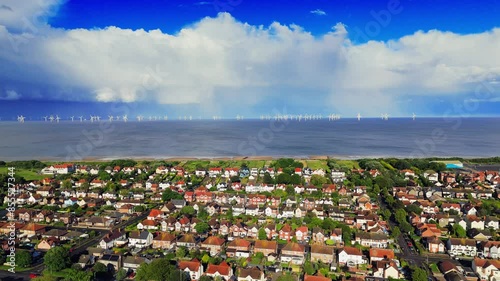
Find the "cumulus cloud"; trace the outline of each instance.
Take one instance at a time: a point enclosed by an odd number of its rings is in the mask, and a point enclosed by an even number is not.
[[[328,14],[324,11],[320,9],[316,9],[309,12],[311,13],[319,16],[324,16]]]
[[[37,32],[24,31],[16,33],[12,27],[16,22],[0,21],[0,63],[6,67],[0,68],[0,85],[17,89],[24,99],[32,97],[60,100],[126,101],[150,101],[172,105],[192,104],[223,110],[228,107],[257,108],[265,104],[279,103],[300,105],[305,102],[344,114],[361,112],[365,115],[389,112],[396,116],[402,109],[400,100],[406,100],[410,97],[434,95],[453,95],[462,96],[472,92],[479,82],[500,80],[500,57],[497,50],[500,45],[500,28],[477,34],[463,35],[439,31],[419,32],[388,42],[371,41],[363,44],[353,44],[349,39],[348,29],[341,23],[335,25],[329,33],[316,37],[298,25],[284,25],[276,22],[268,26],[254,26],[237,20],[227,13],[221,13],[215,18],[207,17],[171,35],[158,30],[133,30],[114,27],[88,30],[84,29],[64,30],[41,25]],[[21,7],[13,5],[19,1],[6,3],[15,11]],[[500,92],[498,84],[492,84],[492,92]],[[55,2],[45,8],[52,11]]]
[[[0,95],[0,100],[6,100],[10,101],[12,100],[16,100],[20,99],[20,96],[16,91],[12,90],[6,90],[4,94],[5,95]]]

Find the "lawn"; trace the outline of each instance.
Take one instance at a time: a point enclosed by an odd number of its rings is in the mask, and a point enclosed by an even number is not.
[[[16,175],[20,176],[29,181],[34,180],[40,180],[46,177],[45,175],[38,174],[39,171],[33,170],[29,170],[16,168],[15,171],[14,169]],[[0,167],[0,174],[2,174],[7,175],[9,172],[8,167]]]
[[[320,169],[327,170],[328,166],[326,162],[326,160],[305,160],[305,166],[314,170]]]
[[[429,268],[431,269],[433,273],[440,273],[440,270],[439,270],[437,265],[435,263],[431,263],[430,265],[429,263]]]

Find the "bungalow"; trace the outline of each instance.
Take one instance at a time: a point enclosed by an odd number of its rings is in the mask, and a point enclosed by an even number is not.
[[[121,255],[109,254],[104,254],[99,260],[99,262],[103,264],[108,268],[111,266],[113,267],[115,271],[118,271],[122,266],[122,257]]]
[[[330,246],[318,245],[316,244],[311,246],[311,261],[314,262],[320,261],[324,263],[329,264],[333,262],[334,260],[334,247]]]
[[[387,260],[393,260],[395,257],[394,251],[390,249],[371,248],[369,251],[370,264],[378,261]]]
[[[237,281],[264,281],[264,272],[262,271],[258,268],[241,268],[237,271],[239,271]]]
[[[148,259],[143,257],[135,256],[128,256],[124,258],[123,263],[123,268],[128,271],[131,271],[136,272],[138,267],[143,263],[148,263],[152,262]]]
[[[338,257],[338,261],[339,265],[346,265],[351,267],[354,266],[367,263],[366,262],[366,261],[363,257],[363,256],[362,252],[358,249],[353,247],[345,247],[339,252]]]

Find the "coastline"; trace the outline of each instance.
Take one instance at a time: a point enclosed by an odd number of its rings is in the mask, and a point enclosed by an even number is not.
[[[266,156],[221,156],[217,157],[205,156],[195,157],[173,156],[145,157],[138,156],[126,157],[127,156],[119,157],[86,157],[80,160],[67,161],[63,158],[48,158],[44,157],[38,158],[35,157],[29,160],[38,160],[42,162],[106,162],[116,160],[131,159],[139,162],[142,161],[177,161],[181,162],[206,160],[207,161],[270,161],[282,158],[292,158],[298,160],[310,160],[325,161],[329,159],[342,160],[376,159],[386,158],[407,159],[409,157],[402,157],[387,155],[356,156],[334,155],[302,155],[298,156],[288,155]],[[446,160],[459,158],[462,159],[484,159],[498,157],[493,155],[488,157],[480,156],[475,157],[473,156],[435,156],[412,158],[415,159],[422,159],[433,158]],[[6,160],[9,161],[28,161],[26,160]]]

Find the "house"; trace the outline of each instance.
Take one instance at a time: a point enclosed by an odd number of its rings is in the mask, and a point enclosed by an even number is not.
[[[390,260],[380,260],[382,261],[377,261],[373,263],[373,276],[376,277],[380,278],[384,278],[385,280],[398,279],[400,278],[400,274],[397,265],[394,261]]]
[[[116,229],[106,234],[103,238],[99,243],[99,247],[105,249],[110,249],[118,245],[122,245],[129,241],[127,240],[126,236],[126,233],[121,231],[120,229]]]
[[[346,265],[351,267],[354,266],[367,263],[366,262],[366,261],[363,257],[363,256],[362,252],[358,249],[353,247],[345,247],[339,251],[337,260],[340,266],[341,265]]]
[[[433,236],[435,237],[430,237],[426,239],[427,249],[428,247],[429,252],[434,253],[444,253],[445,251],[445,245],[443,241],[437,237]]]
[[[476,241],[472,239],[460,238],[450,238],[447,242],[447,248],[450,255],[455,256],[461,255],[472,256],[476,256],[477,249],[476,245]]]
[[[205,271],[205,275],[209,276],[213,278],[219,277],[223,280],[228,281],[233,275],[233,271],[231,267],[224,261],[218,265],[212,264],[208,264],[207,270]]]
[[[369,251],[370,264],[378,261],[387,260],[393,260],[395,257],[394,251],[390,249],[372,248]]]
[[[240,268],[238,269],[239,273],[238,274],[237,281],[264,281],[264,272],[257,268]]]
[[[197,259],[194,259],[190,261],[179,261],[178,264],[178,268],[182,271],[188,276],[190,280],[195,281],[199,280],[201,276],[203,273],[203,268],[201,264]]]
[[[121,255],[109,254],[104,254],[99,260],[100,263],[104,264],[108,268],[112,266],[116,272],[117,271],[122,267],[122,257]]]
[[[326,277],[320,276],[314,276],[306,274],[304,276],[304,281],[331,281],[331,279]]]
[[[500,276],[500,261],[496,260],[492,260],[475,258],[472,263],[472,270],[479,276],[479,280],[484,281],[489,280],[487,281],[492,281],[499,280]]]
[[[47,228],[43,225],[33,223],[29,223],[22,228],[21,227],[21,232],[27,236],[30,237],[37,235],[41,235],[41,234],[45,233],[46,229]]]
[[[282,263],[286,263],[290,262],[293,264],[301,265],[304,263],[305,257],[305,247],[304,245],[292,242],[290,242],[285,245],[281,251],[281,258],[280,258]]]
[[[170,233],[166,232],[160,232],[157,236],[153,238],[153,240],[152,247],[156,249],[158,248],[163,249],[171,249],[175,246],[175,242],[176,236]]]
[[[388,236],[384,234],[382,234],[371,232],[358,232],[360,233],[356,233],[356,237],[355,241],[361,245],[367,247],[383,248],[387,248],[388,246]]]
[[[500,258],[500,241],[484,241],[479,243],[478,248],[479,252],[483,252],[482,253],[485,258],[489,258],[496,259]]]
[[[229,257],[249,257],[250,255],[250,251],[252,243],[249,241],[244,239],[238,238],[236,238],[227,245],[226,254]]]
[[[216,236],[211,236],[201,243],[201,247],[207,249],[210,253],[211,256],[214,256],[218,254],[222,251],[223,246],[225,242],[225,240]]]
[[[295,236],[297,240],[298,241],[300,242],[305,241],[309,241],[308,227],[306,226],[301,226],[297,228],[295,232]]]
[[[52,237],[50,238],[45,238],[40,241],[36,246],[36,249],[43,251],[47,251],[59,245],[59,239]]]
[[[330,246],[320,245],[315,244],[311,246],[311,261],[314,262],[320,261],[326,264],[331,264],[334,260],[334,247]]]
[[[135,256],[128,256],[124,258],[123,263],[123,268],[128,271],[131,271],[136,272],[138,267],[143,263],[148,263],[152,262],[148,259],[143,257]]]
[[[196,246],[196,241],[193,234],[186,234],[184,235],[178,239],[176,243],[178,247],[183,247],[192,248]]]
[[[258,253],[259,252],[263,253],[265,257],[269,256],[271,254],[277,254],[277,242],[275,241],[260,240],[256,240],[253,249],[254,253]]]
[[[293,235],[292,234],[292,229],[290,225],[288,224],[286,224],[280,229],[279,234],[279,239],[283,240],[290,241]]]
[[[77,263],[82,269],[87,268],[85,267],[93,265],[95,261],[95,257],[92,255],[81,255]]]
[[[128,240],[130,248],[131,247],[142,248],[146,248],[152,245],[153,241],[153,234],[145,230],[141,231],[137,230],[138,231],[131,231],[129,234]]]

